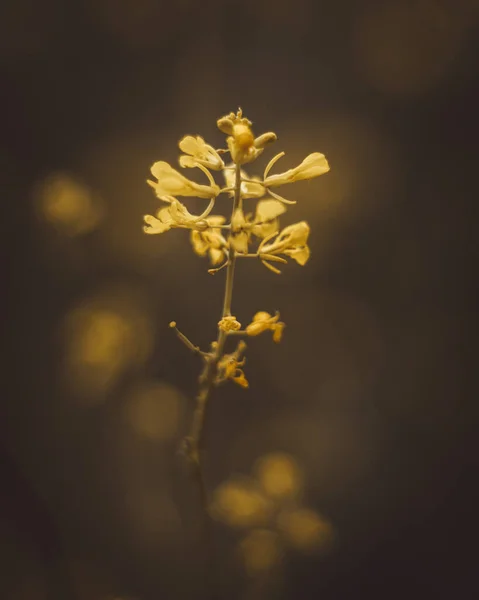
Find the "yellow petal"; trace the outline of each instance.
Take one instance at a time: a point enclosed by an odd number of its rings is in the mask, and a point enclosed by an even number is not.
[[[192,168],[196,167],[196,163],[194,158],[192,156],[186,155],[181,155],[179,159],[180,166],[184,168]]]
[[[149,182],[155,190],[158,197],[169,195],[195,196],[205,198],[211,198],[215,196],[219,193],[219,189],[216,185],[215,187],[198,184],[186,178],[173,168],[167,162],[161,161],[157,161],[151,168],[152,174],[158,179],[158,183],[153,183],[153,185]]]
[[[310,257],[310,250],[307,245],[303,247],[291,250],[285,250],[284,253],[294,259],[299,265],[304,266]]]
[[[146,224],[143,229],[145,233],[150,234],[158,234],[163,233],[167,231],[171,228],[171,223],[167,223],[163,222],[151,215],[145,215],[144,220]]]
[[[256,212],[255,221],[260,222],[266,221],[274,219],[285,212],[286,210],[285,206],[280,201],[272,199],[265,199],[259,201],[257,205]]]
[[[283,242],[287,240],[289,246],[301,246],[306,245],[307,241],[310,231],[310,227],[306,221],[302,221],[285,227],[274,244]]]
[[[249,236],[247,232],[242,232],[240,233],[232,234],[229,239],[231,246],[238,252],[244,254],[248,254],[248,246]]]
[[[306,157],[300,165],[283,173],[275,175],[268,176],[265,181],[266,187],[280,185],[297,181],[310,179],[321,175],[329,171],[330,169],[328,162],[324,155],[320,153],[312,153]]]
[[[210,248],[209,250],[210,260],[211,264],[216,265],[214,264],[218,264],[222,261],[224,257],[224,253],[222,250],[215,248]]]
[[[193,156],[202,155],[206,152],[205,147],[206,145],[204,139],[200,136],[195,137],[188,135],[183,138],[179,143],[179,147],[184,153],[189,154]]]
[[[279,343],[281,341],[283,332],[286,323],[280,322],[274,326],[273,335],[273,340],[275,343]]]
[[[210,215],[206,220],[209,226],[213,228],[218,227],[223,224],[226,220],[224,216],[218,215]]]
[[[246,226],[246,221],[243,210],[241,208],[237,208],[239,209],[236,209],[232,217],[231,222],[232,231],[238,230],[241,229],[245,224]]]
[[[210,246],[200,233],[200,232],[193,230],[190,235],[190,239],[194,252],[200,256],[205,256],[208,251]]]
[[[254,315],[253,320],[254,322],[261,321],[267,321],[272,318],[271,314],[265,311],[259,311]]]
[[[241,369],[237,369],[236,375],[231,378],[233,381],[245,389],[249,387],[249,383],[246,378],[243,371]]]
[[[262,333],[268,329],[268,325],[263,322],[253,322],[247,326],[245,332],[246,330],[247,335],[252,336],[256,336]]]

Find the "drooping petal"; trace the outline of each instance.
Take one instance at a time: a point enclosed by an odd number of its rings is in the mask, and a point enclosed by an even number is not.
[[[297,181],[310,179],[321,175],[329,171],[330,169],[328,162],[324,155],[317,152],[309,155],[304,159],[300,165],[283,173],[268,176],[265,180],[266,187],[282,185]]]
[[[212,186],[202,185],[189,180],[174,169],[165,161],[157,161],[151,168],[151,173],[158,179],[158,183],[152,182],[148,182],[155,190],[158,197],[169,195],[174,196],[195,196],[203,198],[210,198],[218,195],[220,189],[216,186]]]

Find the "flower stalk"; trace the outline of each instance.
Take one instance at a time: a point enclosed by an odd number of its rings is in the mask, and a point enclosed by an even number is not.
[[[281,270],[269,263],[282,266],[287,264],[289,257],[302,266],[308,261],[310,254],[307,242],[310,228],[304,220],[280,230],[279,218],[294,201],[284,198],[269,188],[317,177],[327,172],[329,165],[324,155],[316,152],[309,155],[298,166],[276,175],[270,175],[270,171],[285,152],[278,153],[267,165],[262,178],[249,176],[242,168],[253,161],[278,138],[272,131],[255,137],[251,128],[252,124],[239,109],[237,113],[230,113],[217,121],[218,128],[228,136],[226,142],[227,148],[216,149],[199,136],[186,136],[178,143],[182,154],[178,160],[183,169],[199,169],[207,178],[209,184],[199,184],[190,180],[165,162],[160,161],[153,164],[151,171],[157,181],[147,181],[164,204],[155,215],[146,215],[144,231],[149,234],[161,234],[176,228],[189,230],[193,251],[200,256],[209,258],[213,267],[207,271],[213,275],[225,269],[226,273],[222,311],[218,324],[217,335],[208,352],[203,351],[178,330],[175,322],[169,323],[183,344],[203,361],[190,429],[182,447],[191,467],[192,475],[199,493],[202,512],[200,540],[204,546],[209,570],[214,565],[209,504],[203,461],[205,423],[213,387],[232,381],[244,389],[250,387],[244,372],[246,343],[240,338],[233,352],[225,352],[227,339],[237,336],[254,337],[271,330],[274,342],[280,342],[285,326],[278,312],[259,311],[244,328],[232,313],[232,300],[237,258],[257,258],[271,272],[279,274]],[[212,214],[219,194],[226,194],[233,200],[229,222],[222,216]],[[193,196],[207,200],[206,208],[197,215],[191,214],[177,196],[188,198]],[[222,171],[226,184],[223,188],[217,184],[210,170]],[[222,157],[229,152],[232,163],[226,165]],[[248,212],[248,202],[255,202],[255,211]],[[256,249],[249,250],[253,243],[257,243]]]
[[[215,377],[218,363],[223,354],[224,347],[228,333],[219,327],[218,336],[214,348],[214,352],[207,358],[205,367],[200,377],[200,388],[196,400],[196,404],[191,427],[185,446],[187,455],[199,473],[198,478],[202,483],[202,498],[205,502],[204,508],[207,512],[207,506],[203,472],[201,460],[201,447],[206,408]],[[235,268],[237,253],[230,245],[228,256],[222,315],[223,319],[231,315],[231,308]],[[234,202],[233,200],[232,216],[238,207],[241,196],[241,179],[240,166],[237,165],[235,171]]]

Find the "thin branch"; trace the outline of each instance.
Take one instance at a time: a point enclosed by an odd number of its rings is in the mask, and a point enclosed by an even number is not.
[[[212,354],[206,354],[206,363],[199,380],[199,390],[196,399],[196,404],[189,435],[185,438],[183,447],[185,453],[191,464],[193,477],[199,492],[202,511],[202,518],[200,536],[200,540],[208,555],[207,559],[209,567],[210,577],[213,577],[214,559],[211,520],[209,513],[209,505],[202,458],[204,427],[210,393],[215,381],[218,363],[222,356],[227,337],[227,333],[219,329],[216,342],[212,347]],[[235,266],[237,254],[230,244],[227,262],[227,267],[222,316],[224,318],[231,315],[231,307]],[[241,175],[240,166],[236,164],[235,173],[234,199],[232,210],[232,217],[241,202]]]

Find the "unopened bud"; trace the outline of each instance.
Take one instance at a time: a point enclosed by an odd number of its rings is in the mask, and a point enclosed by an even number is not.
[[[228,135],[232,135],[233,133],[233,128],[234,124],[232,120],[228,117],[223,117],[219,119],[218,118],[217,124],[218,128],[224,133]]]
[[[254,136],[249,126],[245,124],[236,124],[233,128],[233,133],[232,133],[236,147],[244,151],[251,147],[254,143]]]
[[[276,141],[277,137],[275,133],[273,132],[270,132],[263,134],[258,137],[254,140],[254,146],[258,149],[262,149],[267,145]]]

